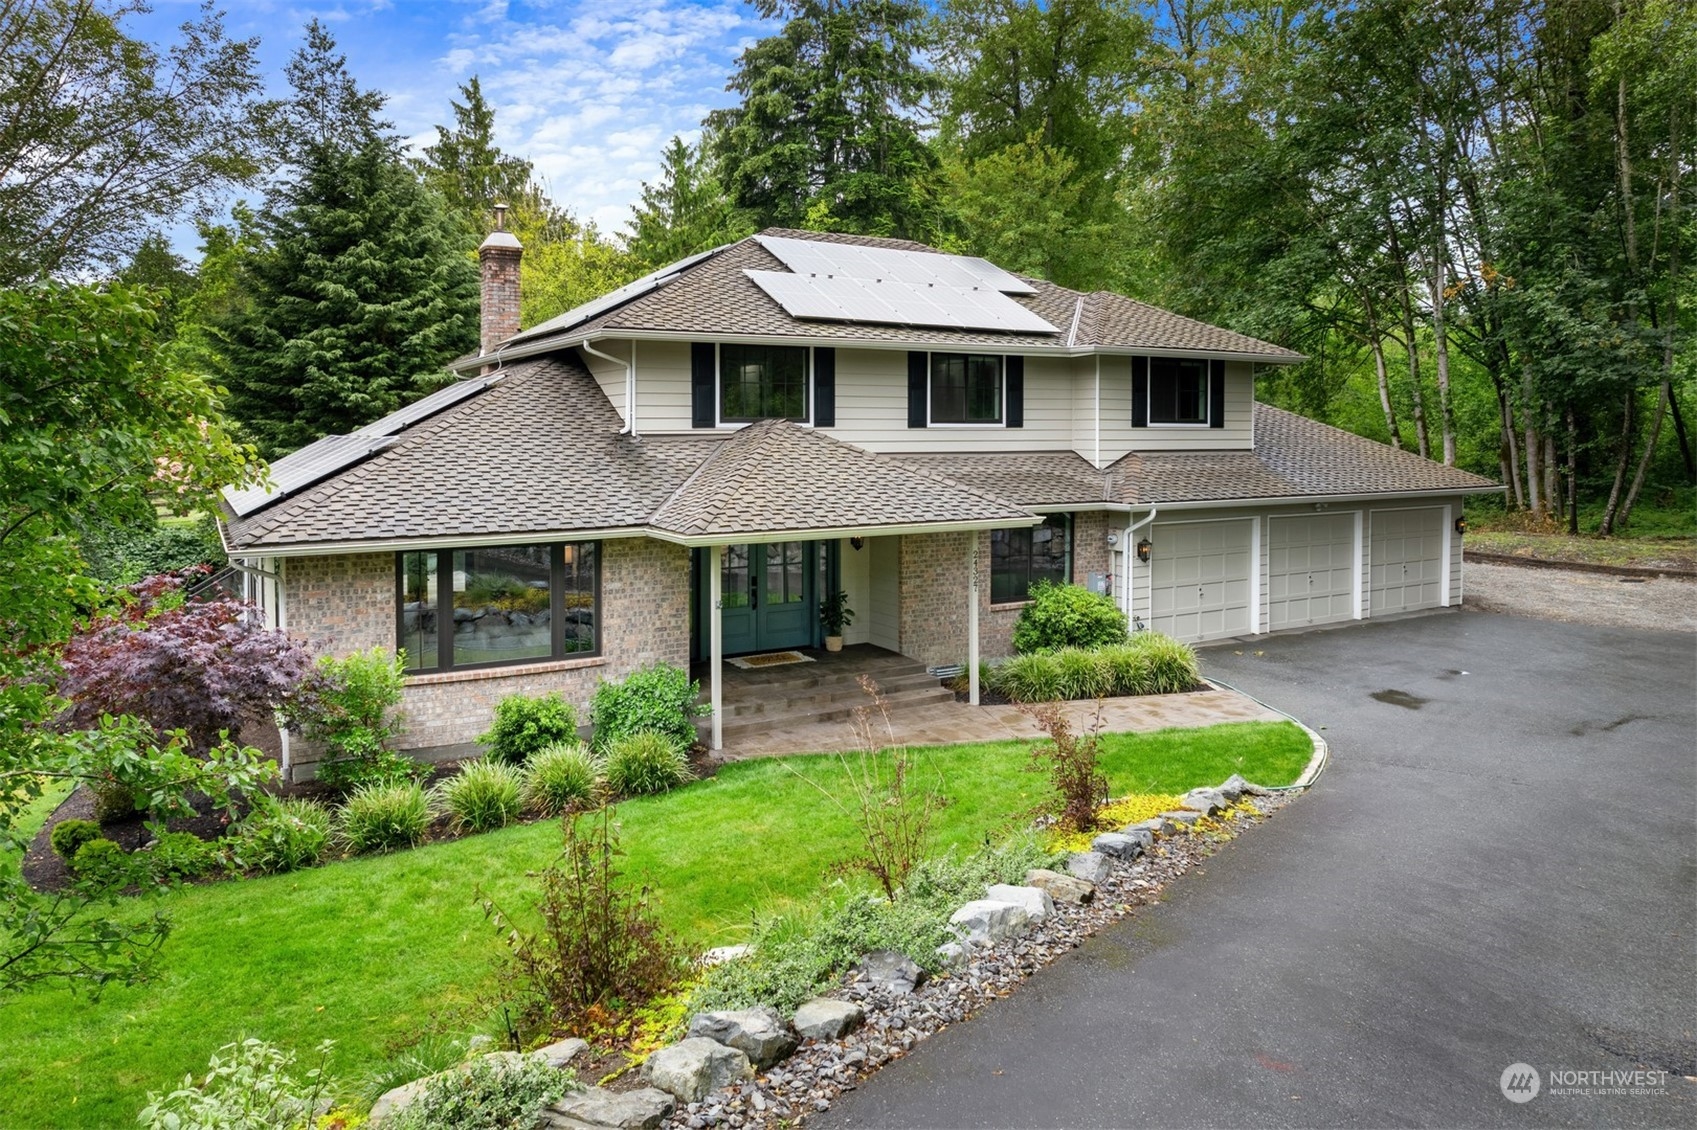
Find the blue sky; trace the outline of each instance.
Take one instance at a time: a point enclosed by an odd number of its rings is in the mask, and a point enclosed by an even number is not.
[[[674,133],[693,139],[705,113],[732,100],[724,85],[743,48],[770,31],[751,7],[737,0],[345,0],[335,3],[295,4],[270,0],[221,0],[232,36],[260,38],[264,71],[276,94],[286,89],[281,70],[301,40],[304,23],[316,16],[332,30],[358,82],[389,95],[388,116],[414,145],[434,140],[434,125],[448,123],[458,86],[476,73],[496,108],[497,140],[504,150],[531,159],[554,199],[609,232],[622,229],[643,182],[658,174],[660,150]],[[197,8],[199,0],[154,0],[154,12],[131,23],[131,33],[162,45]]]

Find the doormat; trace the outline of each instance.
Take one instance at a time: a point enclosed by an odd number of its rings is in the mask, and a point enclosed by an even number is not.
[[[813,663],[814,659],[795,651],[782,651],[727,659],[726,662],[741,669],[755,669],[802,663]]]

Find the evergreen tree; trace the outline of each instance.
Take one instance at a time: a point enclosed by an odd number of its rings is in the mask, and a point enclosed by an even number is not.
[[[505,153],[494,143],[494,109],[485,99],[477,75],[459,88],[464,102],[450,102],[455,121],[454,127],[436,126],[437,142],[424,148],[425,159],[419,164],[427,184],[442,196],[449,212],[477,236],[485,233],[494,203],[518,206],[539,193],[532,185],[532,163]]]
[[[377,119],[384,97],[358,88],[328,33],[315,22],[287,71],[295,93],[285,112],[287,157],[292,175],[276,184],[270,202],[253,223],[253,241],[237,240],[235,277],[223,288],[223,309],[211,315],[231,394],[231,410],[271,457],[329,434],[347,432],[392,411],[438,381],[446,361],[477,346],[478,276],[469,235],[403,157],[387,123]]]
[[[727,192],[755,226],[805,226],[884,235],[927,237],[936,226],[927,186],[936,160],[919,135],[918,117],[938,81],[919,61],[925,7],[910,0],[757,0],[756,7],[765,18],[788,17],[780,34],[763,39],[745,51],[727,88],[743,96],[740,105],[709,115]]]
[[[650,270],[743,237],[753,230],[746,220],[738,217],[708,161],[709,139],[687,146],[680,137],[674,137],[664,152],[662,174],[656,183],[643,183],[640,202],[633,206],[627,246],[635,260]]]

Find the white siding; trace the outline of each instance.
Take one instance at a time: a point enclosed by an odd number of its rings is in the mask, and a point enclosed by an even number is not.
[[[900,631],[901,613],[900,559],[901,549],[899,536],[868,538],[863,553],[869,557],[868,573],[870,598],[867,617],[870,643],[898,653],[901,649]]]
[[[1102,357],[1101,425],[1103,461],[1110,463],[1133,451],[1249,449],[1253,447],[1253,366],[1248,362],[1228,361],[1226,365],[1226,416],[1224,428],[1181,426],[1131,428],[1131,362],[1127,357]]]
[[[846,626],[843,634],[845,644],[868,643],[872,641],[872,596],[870,574],[871,550],[866,544],[857,552],[846,538],[839,541],[841,587],[848,595],[848,607],[854,614],[854,622]]]
[[[625,413],[627,372],[622,362],[630,356],[630,351],[636,343],[627,341],[593,343],[599,351],[620,358],[620,363],[611,362],[580,350],[579,353],[614,408],[628,424],[628,418]]]
[[[1025,363],[1023,428],[1014,429],[992,426],[937,426],[911,429],[907,427],[907,351],[838,349],[836,373],[836,426],[828,434],[876,452],[990,451],[1051,451],[1072,449],[1074,440],[1074,359],[1028,356]]]
[[[637,344],[637,383],[638,429],[641,433],[690,430],[692,417],[690,344],[685,342],[643,341]]]
[[[1076,357],[1073,362],[1073,450],[1097,466],[1105,466],[1101,459],[1101,438],[1099,434],[1098,397],[1099,357]]]

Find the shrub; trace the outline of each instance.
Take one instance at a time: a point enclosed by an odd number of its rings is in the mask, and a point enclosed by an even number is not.
[[[601,774],[601,766],[589,749],[580,742],[572,741],[549,746],[534,757],[527,766],[524,793],[525,804],[544,816],[555,816],[578,807],[587,807],[594,799]]]
[[[103,715],[132,715],[145,719],[159,735],[182,728],[193,751],[202,753],[219,745],[221,731],[238,741],[243,724],[267,716],[288,701],[311,669],[310,651],[285,633],[266,629],[257,617],[244,617],[245,605],[224,599],[165,607],[180,587],[180,579],[158,576],[129,589],[130,599],[115,614],[101,617],[67,643],[63,651],[58,691],[72,703],[59,721],[69,729],[92,730]]]
[[[431,768],[403,754],[387,750],[380,750],[368,756],[321,761],[315,767],[314,779],[326,787],[345,795],[365,786],[378,786],[422,782],[431,775]]]
[[[79,848],[90,841],[102,838],[100,825],[95,821],[79,819],[68,819],[56,824],[50,835],[50,844],[52,849],[60,858],[68,863],[74,858]]]
[[[1114,693],[1110,666],[1101,659],[1098,652],[1074,648],[1065,648],[1053,654],[1053,661],[1061,698],[1070,700],[1101,697]]]
[[[262,794],[247,817],[238,826],[233,846],[233,860],[239,867],[267,873],[280,873],[312,866],[319,862],[330,840],[332,821],[331,812],[319,802],[306,798],[279,799]]]
[[[574,1031],[591,1012],[616,1003],[637,1008],[680,978],[688,965],[684,951],[665,930],[648,904],[646,890],[624,886],[613,863],[620,854],[612,807],[585,816],[562,820],[563,847],[559,860],[541,872],[541,892],[537,907],[542,925],[535,932],[515,925],[490,899],[482,899],[483,909],[510,949],[501,977],[510,998],[508,1014],[516,1030],[535,1032],[551,1027]]]
[[[491,728],[476,740],[486,748],[486,757],[512,765],[524,764],[546,747],[578,738],[576,710],[555,692],[538,698],[516,695],[506,696],[497,703]]]
[[[151,1091],[137,1121],[147,1130],[227,1130],[234,1127],[255,1130],[294,1130],[312,1125],[322,1099],[333,1086],[324,1071],[334,1042],[324,1041],[317,1049],[317,1064],[298,1080],[289,1073],[296,1055],[253,1038],[226,1045],[210,1059],[209,1070],[197,1085],[192,1075],[185,1078],[181,1087],[165,1095]]]
[[[136,869],[130,857],[119,844],[109,839],[97,838],[84,843],[76,852],[70,864],[71,869],[80,879],[97,887],[108,888],[128,886],[137,878]]]
[[[1147,666],[1146,689],[1128,693],[1177,693],[1189,690],[1201,681],[1198,662],[1194,650],[1188,645],[1159,633],[1145,632],[1136,636],[1132,645],[1139,649]]]
[[[94,800],[93,810],[96,822],[102,826],[117,823],[134,817],[138,809],[138,796],[132,787],[107,777],[96,777],[87,781]]]
[[[618,738],[608,749],[604,764],[604,775],[608,791],[616,796],[640,796],[668,791],[695,778],[686,754],[665,735],[649,732],[640,732]]]
[[[804,909],[757,923],[749,957],[710,968],[690,1001],[689,1011],[749,1007],[763,1002],[788,1011],[814,995],[838,985],[843,972],[870,951],[889,948],[913,955],[914,961],[934,972],[941,964],[935,948],[949,939],[948,919],[963,902],[982,897],[987,883],[1022,883],[1027,870],[1054,862],[1032,836],[1021,836],[962,858],[950,855],[918,861],[909,873],[900,897],[894,900],[863,894],[818,901]]]
[[[144,853],[148,871],[155,881],[163,882],[175,879],[184,879],[200,877],[216,869],[221,861],[222,853],[218,845],[208,842],[189,832],[168,832],[159,836],[153,846]]]
[[[700,687],[698,682],[690,680],[686,671],[663,663],[656,663],[638,669],[621,682],[600,682],[590,703],[596,750],[607,751],[621,738],[644,732],[662,734],[681,751],[687,751],[697,739],[692,719],[710,712],[710,707],[699,703]]]
[[[397,779],[397,760],[387,745],[402,729],[399,705],[405,680],[403,657],[378,646],[370,650],[341,658],[322,656],[284,711],[288,724],[308,740],[327,746],[327,757],[318,767],[318,779],[345,790],[379,781],[392,782]]]
[[[150,507],[133,521],[92,522],[79,539],[92,576],[107,582],[128,585],[157,574],[178,573],[198,565],[221,567],[226,561],[213,514],[207,513],[197,519],[156,519]]]
[[[504,763],[484,759],[465,764],[457,774],[441,783],[436,790],[439,802],[452,817],[456,829],[480,832],[497,829],[515,821],[520,814],[523,779],[518,769]]]
[[[359,853],[414,846],[422,839],[433,815],[431,799],[417,783],[387,785],[368,785],[355,790],[339,810],[337,823],[340,837],[352,852]]]
[[[1014,701],[1019,703],[1050,701],[1061,698],[1062,690],[1060,672],[1053,656],[1045,654],[1028,654],[1012,657],[995,670],[995,688]]]
[[[1065,647],[1093,648],[1124,642],[1127,638],[1127,620],[1109,595],[1092,593],[1082,586],[1041,582],[1030,589],[1030,602],[1021,612],[1012,632],[1015,651],[1024,654],[1055,651]]]
[[[414,1101],[384,1124],[394,1130],[532,1130],[542,1110],[576,1087],[574,1075],[556,1069],[539,1059],[528,1057],[507,1061],[479,1058],[460,1069],[432,1077]]]
[[[1107,799],[1109,786],[1107,778],[1098,767],[1100,711],[1089,733],[1081,735],[1074,733],[1066,708],[1057,701],[1021,708],[1049,734],[1049,740],[1032,746],[1030,768],[1048,771],[1054,795],[1045,807],[1065,826],[1080,833],[1095,828],[1097,810]]]

